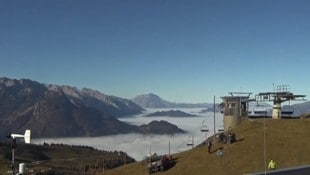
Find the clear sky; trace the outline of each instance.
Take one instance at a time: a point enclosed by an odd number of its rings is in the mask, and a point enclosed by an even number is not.
[[[268,91],[272,91],[273,85],[289,84],[295,93],[310,96],[310,57],[310,0],[138,0],[100,0],[96,1],[66,0],[8,1],[0,0],[0,76],[17,79],[27,78],[44,83],[74,86],[80,88],[85,87],[95,89],[107,94],[127,98],[131,98],[139,94],[154,93],[169,101],[180,102],[213,102],[213,94],[218,97],[226,95],[230,91],[247,91],[255,93]]]

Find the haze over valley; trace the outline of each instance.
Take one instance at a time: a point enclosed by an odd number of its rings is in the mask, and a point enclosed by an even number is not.
[[[204,108],[149,108],[145,109],[126,99],[118,97],[106,95],[98,91],[85,88],[81,90],[68,86],[48,85],[26,79],[19,80],[6,78],[0,78],[1,115],[0,122],[2,135],[5,135],[11,131],[22,133],[25,129],[31,129],[34,138],[33,143],[43,144],[44,143],[62,143],[71,145],[83,145],[92,146],[99,149],[124,151],[139,161],[151,151],[153,153],[163,154],[167,153],[169,140],[171,143],[171,152],[175,153],[180,151],[190,149],[186,145],[189,136],[193,135],[197,144],[203,141],[207,136],[205,133],[200,133],[200,128],[203,124],[213,129],[213,114],[209,112],[205,113],[200,113]],[[219,112],[216,117],[216,127],[222,128],[222,116]]]
[[[163,120],[176,125],[187,133],[173,134],[163,134],[165,135],[151,134],[119,134],[111,136],[93,137],[60,138],[43,138],[34,140],[34,143],[38,143],[43,144],[44,142],[49,143],[61,143],[77,145],[86,145],[101,149],[114,151],[115,150],[122,150],[137,160],[141,160],[150,153],[167,154],[169,150],[168,146],[170,140],[171,148],[171,154],[190,149],[191,147],[187,146],[189,136],[193,135],[195,144],[199,144],[201,142],[213,133],[213,113],[205,113],[199,117],[170,117],[166,116],[156,117],[144,117],[144,115],[156,112],[157,111],[172,110],[169,108],[154,108],[148,109],[142,114],[126,117],[119,118],[119,120],[133,125],[143,125],[155,120]],[[201,108],[177,108],[180,110],[193,114],[198,114]],[[216,113],[216,129],[222,129],[222,116],[220,113]],[[204,125],[211,129],[209,133],[202,133],[199,129]]]

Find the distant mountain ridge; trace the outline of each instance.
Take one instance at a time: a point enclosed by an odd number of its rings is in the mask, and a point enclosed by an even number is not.
[[[150,93],[149,94],[145,94],[139,95],[135,97],[132,99],[131,100],[138,105],[144,108],[208,108],[212,106],[212,104],[206,103],[199,103],[195,104],[189,103],[175,103],[167,101],[163,99],[157,95]]]
[[[179,128],[178,127],[178,126],[172,124],[166,121],[160,120],[162,121],[153,121],[149,123],[146,125],[141,125],[140,128],[143,132],[144,133],[156,133],[160,134],[175,133],[184,133],[186,132]]]
[[[114,117],[121,117],[127,115],[132,115],[142,113],[140,112],[145,110],[129,100],[118,97],[106,95],[96,90],[93,90],[88,88],[84,88],[81,90],[75,87],[65,86],[49,85],[45,85],[49,90],[54,91],[61,91],[69,98],[71,102],[77,105],[82,105],[96,109],[100,111],[108,114]]]
[[[159,117],[163,116],[174,117],[200,117],[200,116],[187,113],[184,112],[179,110],[171,110],[167,111],[160,111],[149,114],[144,117],[154,117],[159,116]]]
[[[31,129],[33,137],[59,137],[82,136],[96,136],[136,132],[143,133],[143,129],[137,126],[127,124],[116,119],[115,117],[119,117],[141,113],[144,109],[129,100],[113,96],[109,96],[94,90],[88,89],[84,89],[80,90],[74,87],[67,86],[49,85],[42,84],[32,80],[24,79],[19,80],[6,78],[0,78],[0,134],[5,135],[13,131],[17,133],[22,133],[27,129]]]
[[[294,107],[294,111],[293,115],[295,116],[299,116],[306,113],[310,113],[310,101],[305,101],[307,102],[299,103],[292,105]]]

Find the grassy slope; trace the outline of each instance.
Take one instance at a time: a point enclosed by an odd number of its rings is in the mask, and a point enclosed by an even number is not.
[[[260,120],[252,121],[246,120],[239,125],[234,131],[236,134],[237,142],[230,145],[224,144],[224,145],[216,143],[212,148],[213,153],[209,156],[206,146],[199,147],[173,156],[177,158],[177,164],[172,168],[164,172],[158,173],[156,174],[171,175],[186,175],[190,174],[194,175],[213,174],[223,175],[230,174],[241,174],[255,172],[264,171],[264,128],[264,121]],[[284,168],[301,165],[310,164],[310,119],[285,120],[274,120],[270,119],[266,120],[266,150],[267,164],[270,158],[272,158],[277,162],[278,168]],[[108,171],[104,174],[112,175],[127,174],[127,175],[148,174],[145,166],[143,166],[141,162],[137,162]],[[224,147],[224,157],[217,157],[215,152],[218,147]]]
[[[84,170],[85,167],[88,166],[88,174],[94,174],[93,171],[102,171],[101,167],[102,165],[101,161],[105,158],[106,167],[109,168],[109,166],[118,166],[124,164],[124,155],[120,155],[116,152],[110,152],[98,150],[90,147],[71,146],[65,145],[54,145],[46,146],[19,144],[17,146],[15,159],[17,168],[18,170],[18,163],[22,162],[26,163],[27,167],[36,171],[47,170],[51,168],[62,174],[75,174]],[[9,145],[4,144],[0,144],[0,173],[5,172],[9,169],[11,154],[11,149]],[[128,158],[128,162],[133,160]]]

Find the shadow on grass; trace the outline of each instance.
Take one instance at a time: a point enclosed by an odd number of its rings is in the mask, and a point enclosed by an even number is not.
[[[167,164],[165,168],[165,172],[166,171],[174,167],[178,161],[178,158],[174,158],[170,160]]]
[[[236,142],[240,142],[244,140],[244,138],[240,138],[242,139],[236,139],[235,143]]]
[[[221,151],[225,148],[222,146],[220,146],[214,149],[211,149],[214,151],[210,151],[210,154],[217,152],[219,149]],[[243,138],[239,139],[238,139],[234,142],[230,144],[232,144],[243,141],[245,139]]]
[[[210,154],[217,152],[219,150],[223,150],[225,148],[222,146],[220,147],[218,147],[212,151],[210,151]]]

